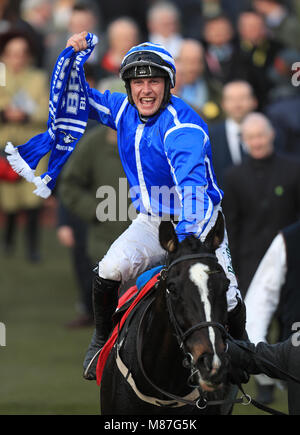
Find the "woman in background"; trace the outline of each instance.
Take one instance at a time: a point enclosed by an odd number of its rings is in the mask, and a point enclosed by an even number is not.
[[[47,83],[47,78],[44,72],[33,67],[34,55],[31,48],[32,44],[25,34],[18,32],[10,31],[0,36],[0,60],[5,66],[5,86],[0,86],[0,150],[4,148],[7,141],[11,141],[16,146],[25,143],[33,136],[44,130],[48,115],[48,103],[49,91]],[[4,248],[7,254],[11,252],[14,247],[17,217],[20,212],[26,212],[26,246],[28,259],[33,262],[39,261],[39,214],[43,200],[32,193],[32,185],[21,178],[15,182],[1,181],[0,186],[0,207],[7,218],[4,233]],[[47,162],[44,158],[37,168],[37,174],[44,172]]]

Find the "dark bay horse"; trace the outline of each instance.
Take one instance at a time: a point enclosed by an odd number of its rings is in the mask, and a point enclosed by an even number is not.
[[[208,235],[204,243],[191,236],[179,243],[173,226],[170,222],[162,222],[159,231],[160,243],[167,252],[166,268],[162,272],[159,280],[150,294],[139,303],[123,328],[118,339],[107,360],[103,373],[100,391],[101,414],[145,415],[164,414],[172,415],[185,414],[229,414],[233,405],[224,400],[231,388],[227,382],[228,357],[225,351],[224,334],[227,317],[227,306],[226,293],[229,283],[222,268],[217,261],[215,251],[222,242],[224,233],[224,223],[221,212],[215,225]]]

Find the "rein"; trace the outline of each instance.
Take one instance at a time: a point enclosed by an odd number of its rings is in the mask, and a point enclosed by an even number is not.
[[[300,384],[300,379],[294,376],[282,369],[278,367],[263,357],[257,354],[256,352],[240,343],[236,341],[231,337],[229,333],[227,333],[227,339],[235,343],[239,347],[245,351],[254,355],[257,360],[259,360],[266,365],[274,369],[286,378],[296,383]],[[267,406],[251,398],[251,403],[257,408],[274,415],[287,415],[287,414]],[[241,392],[245,395],[245,393],[241,384],[237,384]]]

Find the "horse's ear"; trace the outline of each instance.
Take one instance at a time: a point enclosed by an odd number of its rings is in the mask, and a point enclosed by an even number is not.
[[[178,239],[173,225],[172,222],[168,221],[163,221],[160,223],[159,230],[159,240],[162,247],[164,249],[168,252],[173,252],[177,249],[178,243]]]
[[[218,211],[218,216],[216,222],[214,226],[210,231],[207,236],[204,243],[206,247],[215,251],[221,244],[224,238],[225,225],[224,218],[222,212]]]

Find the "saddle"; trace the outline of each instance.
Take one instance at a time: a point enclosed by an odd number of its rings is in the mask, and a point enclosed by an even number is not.
[[[133,302],[143,288],[155,275],[159,274],[163,267],[164,266],[158,266],[146,271],[139,276],[136,281],[136,284],[130,287],[123,295],[119,297],[118,305],[114,313],[112,318],[113,322],[113,327],[119,322],[123,315],[127,310]]]
[[[108,357],[112,349],[125,322],[130,314],[137,305],[152,289],[156,283],[160,272],[163,266],[159,266],[145,272],[137,278],[136,285],[131,287],[120,297],[118,306],[113,316],[113,330],[108,340],[102,348],[98,359],[96,371],[97,383],[100,386],[103,371]]]

